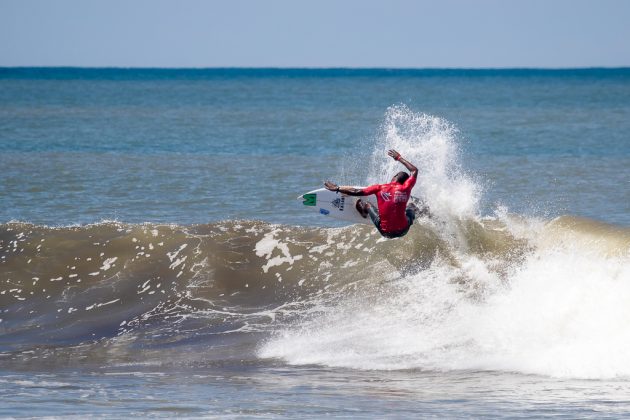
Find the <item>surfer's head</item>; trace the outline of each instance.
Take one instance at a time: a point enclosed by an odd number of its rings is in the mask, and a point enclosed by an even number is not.
[[[400,184],[404,184],[405,181],[409,178],[409,174],[403,171],[402,171],[398,173],[393,177],[391,182],[396,182]]]

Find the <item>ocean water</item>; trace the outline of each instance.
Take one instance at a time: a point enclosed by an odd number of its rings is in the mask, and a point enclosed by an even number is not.
[[[630,414],[630,69],[535,70],[223,69],[210,70],[27,68],[2,68],[0,78],[0,416],[113,417],[141,416],[216,417],[518,417],[617,418]],[[303,209],[296,197],[330,179],[341,184],[362,185],[387,181],[401,166],[386,156],[388,148],[396,148],[421,171],[414,193],[428,204],[435,217],[419,219],[404,239],[384,240],[369,226],[347,225]]]

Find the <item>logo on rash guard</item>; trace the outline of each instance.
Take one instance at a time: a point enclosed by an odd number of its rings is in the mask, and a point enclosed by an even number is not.
[[[394,201],[395,203],[406,202],[408,199],[408,195],[404,192],[396,191],[394,194]]]
[[[381,196],[384,201],[390,201],[391,197],[391,193],[387,192],[380,192]]]

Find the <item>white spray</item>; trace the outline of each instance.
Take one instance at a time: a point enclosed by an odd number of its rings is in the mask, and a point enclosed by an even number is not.
[[[399,163],[388,157],[386,153],[388,149],[395,149],[419,168],[419,179],[412,193],[426,200],[434,211],[444,217],[455,217],[462,218],[474,216],[477,211],[480,195],[480,188],[465,174],[460,165],[460,153],[456,128],[446,120],[422,113],[415,113],[405,106],[393,106],[388,109],[385,120],[373,151],[367,183],[388,183],[394,174],[404,169]]]
[[[500,275],[493,268],[493,259],[465,254],[465,247],[459,247],[459,261],[455,265],[436,259],[430,267],[414,275],[402,276],[392,271],[393,281],[387,282],[387,290],[347,296],[340,305],[322,310],[323,316],[287,327],[260,349],[260,357],[279,357],[292,364],[316,364],[364,369],[499,370],[561,377],[594,378],[630,377],[630,250],[627,230],[612,231],[609,238],[600,237],[591,242],[566,240],[574,234],[563,237],[551,223],[508,217],[504,211],[498,216],[505,229],[529,243],[529,252]],[[414,194],[424,197],[437,215],[444,220],[475,219],[481,190],[459,168],[455,128],[442,119],[412,112],[404,107],[392,107],[388,111],[380,140],[375,148],[369,182],[382,182],[401,168],[384,154],[388,148],[395,148],[419,167],[421,174]],[[475,286],[484,292],[472,298],[464,292]],[[379,279],[369,279],[364,287],[378,283]]]

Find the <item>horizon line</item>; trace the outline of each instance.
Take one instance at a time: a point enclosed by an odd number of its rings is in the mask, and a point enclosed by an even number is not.
[[[90,70],[382,70],[386,71],[395,70],[407,71],[424,70],[460,70],[473,71],[478,70],[482,71],[493,70],[540,70],[551,71],[574,70],[615,70],[630,69],[630,65],[614,66],[589,66],[567,67],[547,67],[525,66],[503,67],[441,67],[437,66],[419,67],[390,67],[368,66],[364,67],[352,66],[331,66],[327,67],[303,66],[230,66],[188,67],[165,67],[143,66],[82,66],[66,65],[52,66],[24,65],[10,66],[0,65],[0,69],[67,69]]]

